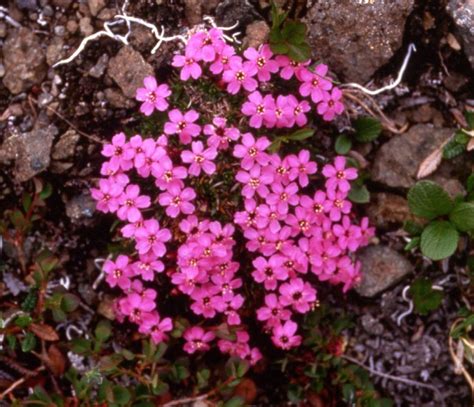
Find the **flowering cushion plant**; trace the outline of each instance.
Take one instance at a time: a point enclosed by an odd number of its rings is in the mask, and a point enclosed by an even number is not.
[[[358,224],[348,197],[352,180],[357,179],[357,170],[349,167],[344,157],[336,157],[333,163],[317,164],[305,148],[285,156],[269,152],[273,136],[279,131],[307,125],[315,113],[327,122],[343,112],[342,94],[327,76],[327,66],[310,62],[297,63],[282,55],[274,56],[268,45],[246,49],[240,57],[236,49],[226,42],[222,31],[215,28],[192,33],[183,52],[173,58],[172,65],[180,70],[179,81],[216,82],[238,108],[220,115],[193,105],[185,111],[171,104],[172,88],[148,76],[136,95],[144,115],[149,116],[155,111],[166,113],[161,136],[147,138],[137,135],[128,138],[122,133],[115,135],[101,152],[106,159],[101,170],[102,178],[92,191],[98,210],[116,215],[123,223],[120,234],[132,242],[133,250],[106,261],[103,267],[108,285],[118,288],[123,293],[116,303],[117,318],[137,324],[139,332],[150,336],[155,343],[166,341],[173,328],[173,317],[163,315],[163,301],[171,294],[187,297],[187,315],[195,324],[186,328],[183,335],[185,353],[205,352],[216,342],[220,351],[255,363],[262,357],[259,349],[251,344],[251,336],[247,329],[249,318],[256,318],[278,348],[287,349],[298,346],[302,339],[298,332],[298,316],[312,310],[318,303],[316,285],[318,280],[340,285],[345,292],[359,279],[360,266],[353,256],[359,247],[367,245],[374,232],[365,218]],[[205,190],[211,191],[219,185],[227,185],[232,199],[223,215],[211,210]],[[276,84],[285,80],[285,88],[297,89],[296,94],[280,94]]]

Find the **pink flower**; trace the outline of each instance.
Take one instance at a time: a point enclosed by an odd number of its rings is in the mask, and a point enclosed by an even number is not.
[[[295,236],[302,232],[306,236],[312,235],[311,226],[313,222],[314,216],[310,211],[301,206],[296,206],[294,214],[289,214],[286,220],[287,224],[293,227],[293,231]]]
[[[217,53],[222,51],[225,46],[225,42],[223,39],[223,35],[221,29],[213,28],[208,31],[199,31],[192,35],[188,42],[186,46],[186,51],[189,51],[196,55],[198,59],[207,62],[213,62],[217,55]]]
[[[145,281],[151,281],[154,279],[155,273],[160,273],[164,271],[164,265],[160,260],[156,260],[156,256],[152,253],[148,253],[140,256],[140,260],[132,264],[133,272],[134,270],[135,275],[140,276]]]
[[[326,188],[329,190],[335,190],[337,189],[342,192],[347,193],[351,187],[349,181],[357,178],[357,170],[354,168],[346,168],[346,161],[345,157],[337,156],[334,161],[334,165],[328,164],[324,166],[322,172],[325,177],[328,178],[326,182]]]
[[[123,191],[123,186],[115,182],[112,182],[106,179],[101,179],[99,182],[99,189],[91,188],[91,194],[92,198],[97,201],[97,209],[100,211],[105,213],[118,211],[117,210],[119,206],[118,200],[121,195]]]
[[[133,275],[133,273],[129,263],[130,260],[128,256],[123,255],[119,255],[115,261],[110,260],[106,260],[103,266],[103,269],[106,275],[106,280],[110,287],[119,286],[123,290],[127,290],[131,285],[130,279]]]
[[[299,90],[300,94],[305,97],[310,96],[314,103],[318,103],[324,99],[325,95],[332,87],[332,83],[328,80],[324,78],[327,74],[328,68],[325,64],[321,64],[316,67],[314,73],[306,69],[302,70],[300,73],[300,79],[303,83],[300,85]]]
[[[216,314],[215,302],[213,301],[213,297],[219,293],[219,288],[212,284],[208,284],[203,287],[197,288],[192,292],[191,297],[195,302],[191,305],[191,310],[197,315],[201,315],[206,318],[213,318]]]
[[[156,80],[153,76],[149,76],[144,79],[144,88],[138,88],[136,92],[136,100],[143,102],[140,108],[140,110],[144,115],[149,116],[152,114],[155,109],[159,111],[163,111],[167,110],[169,105],[166,99],[168,97],[171,95],[171,91],[168,85],[164,84],[158,85]]]
[[[150,295],[145,296],[135,292],[128,294],[128,296],[124,298],[119,301],[119,308],[122,313],[129,318],[132,322],[141,323],[143,314],[153,311],[156,307],[155,298],[157,293],[153,290],[151,290]]]
[[[310,60],[303,62],[297,62],[292,60],[288,57],[284,55],[277,55],[275,59],[278,64],[280,68],[280,74],[281,78],[287,80],[291,79],[294,74],[299,80],[299,75],[302,70],[305,69],[304,67],[310,64]]]
[[[181,181],[187,177],[187,172],[186,168],[182,166],[174,167],[171,159],[167,156],[163,156],[158,164],[158,166],[153,168],[152,174],[156,179],[155,183],[159,188],[163,190],[167,190],[171,185],[175,185],[180,187],[185,184]]]
[[[212,124],[205,125],[203,130],[204,134],[210,136],[207,141],[208,146],[213,147],[218,150],[226,150],[229,146],[229,142],[238,140],[240,136],[240,132],[237,128],[233,127],[226,127],[227,123],[227,119],[220,117],[214,117]]]
[[[166,247],[164,243],[170,240],[172,236],[168,229],[160,229],[159,222],[155,219],[144,220],[144,227],[140,230],[139,230],[135,236],[136,240],[136,248],[138,253],[142,255],[151,252],[157,257],[162,257],[166,252]]]
[[[266,202],[271,205],[275,205],[277,210],[281,214],[287,214],[289,209],[289,205],[295,206],[299,203],[298,188],[297,183],[292,183],[284,187],[281,183],[274,183],[270,186],[272,191],[266,198]]]
[[[269,163],[269,156],[265,152],[266,148],[271,144],[269,140],[265,137],[261,137],[256,140],[251,133],[244,133],[241,139],[242,144],[238,144],[234,147],[233,156],[241,159],[241,167],[246,170],[248,170],[256,164],[264,166]]]
[[[340,101],[342,98],[342,92],[337,88],[333,88],[331,93],[324,93],[322,102],[318,104],[317,109],[318,114],[322,115],[325,121],[329,121],[333,120],[336,115],[340,115],[344,110],[344,105]]]
[[[244,102],[241,109],[242,113],[247,116],[251,116],[249,122],[250,127],[259,128],[263,125],[268,128],[274,127],[276,122],[275,109],[275,99],[270,95],[262,96],[258,90],[248,95],[248,101]]]
[[[171,331],[173,328],[172,320],[168,318],[161,319],[159,314],[156,312],[150,312],[143,315],[141,323],[139,327],[139,332],[141,333],[150,335],[152,341],[155,345],[160,343],[168,339],[166,333]]]
[[[194,79],[198,79],[202,73],[202,69],[198,62],[199,58],[199,54],[195,51],[189,48],[187,48],[184,55],[176,55],[173,57],[172,66],[177,67],[181,67],[180,78],[181,80],[186,81],[191,77]]]
[[[302,127],[306,125],[308,121],[307,116],[304,114],[311,110],[311,107],[308,101],[304,100],[299,102],[294,95],[288,95],[286,101],[288,107],[292,109],[293,113],[293,117],[288,121],[288,127],[293,127],[296,122],[296,126]]]
[[[298,313],[305,313],[309,311],[312,305],[316,300],[316,291],[310,284],[305,282],[300,278],[295,278],[286,283],[282,284],[279,289],[281,295],[280,302],[283,306],[292,306]]]
[[[119,199],[119,204],[120,206],[117,212],[117,216],[122,220],[126,220],[132,223],[137,222],[141,217],[140,209],[148,208],[151,204],[150,197],[144,195],[140,195],[140,190],[138,185],[130,184],[126,188],[122,194]]]
[[[276,128],[290,127],[294,119],[294,111],[292,106],[288,104],[287,97],[282,95],[279,95],[276,100],[275,106]]]
[[[268,168],[258,166],[260,165],[255,165],[247,172],[242,170],[238,171],[236,176],[236,180],[245,185],[242,190],[242,195],[247,198],[252,198],[256,191],[263,199],[267,196],[269,192],[267,185],[272,184],[273,179],[272,171]]]
[[[209,342],[215,339],[215,335],[211,332],[206,332],[200,327],[196,326],[187,329],[182,337],[187,341],[183,348],[187,353],[192,354],[198,351],[206,351],[210,349]]]
[[[190,175],[199,176],[202,169],[206,174],[211,175],[216,171],[216,166],[212,160],[216,159],[217,153],[216,149],[212,148],[207,148],[205,151],[202,141],[197,141],[192,143],[192,151],[186,150],[181,153],[181,158],[184,163],[190,164],[188,172]]]
[[[267,321],[268,326],[272,327],[280,324],[280,321],[290,319],[291,315],[291,312],[283,307],[278,300],[278,298],[274,293],[265,295],[265,305],[257,310],[257,319],[260,321]]]
[[[193,213],[195,209],[194,205],[189,202],[195,199],[196,195],[194,190],[190,188],[181,189],[179,185],[174,184],[170,184],[167,191],[159,195],[158,201],[162,206],[166,207],[166,214],[171,217],[175,218],[181,213],[188,215]]]
[[[168,114],[170,121],[165,123],[164,128],[165,133],[170,135],[173,134],[178,134],[181,144],[188,144],[191,142],[192,138],[196,137],[200,134],[201,128],[200,126],[194,123],[199,117],[199,115],[196,111],[192,110],[187,111],[184,115],[177,109],[172,109]]]
[[[133,151],[128,148],[129,146],[124,133],[117,133],[112,139],[112,143],[104,145],[102,151],[102,155],[110,158],[109,164],[110,170],[114,172],[120,169],[124,171],[127,171],[133,167],[132,159],[133,155]]]
[[[295,334],[297,330],[298,326],[294,321],[288,320],[282,325],[280,324],[275,327],[274,326],[272,339],[275,345],[281,348],[286,350],[300,345],[302,339],[301,336]]]
[[[216,57],[215,61],[211,64],[209,68],[211,72],[215,75],[217,75],[228,69],[230,62],[234,63],[241,58],[235,55],[235,51],[234,47],[227,45],[226,44]]]
[[[252,263],[256,270],[252,272],[252,276],[257,283],[264,283],[265,290],[275,290],[277,287],[277,280],[284,281],[288,278],[287,270],[283,266],[283,258],[277,255],[273,255],[267,260],[263,257],[257,257]]]
[[[290,168],[288,175],[290,181],[297,179],[301,187],[306,187],[309,183],[308,174],[313,174],[317,172],[317,164],[310,160],[310,154],[308,150],[301,150],[298,155],[291,155],[287,156],[287,162]]]
[[[329,212],[329,216],[332,221],[336,222],[340,220],[343,214],[349,214],[351,210],[352,206],[351,202],[345,199],[348,194],[340,191],[335,192],[335,190],[330,189],[327,194],[328,198],[332,205]]]
[[[253,64],[249,62],[242,62],[242,59],[240,57],[235,59],[230,60],[228,69],[223,72],[223,80],[227,85],[227,91],[231,94],[236,94],[240,91],[241,87],[250,92],[254,91],[257,87],[258,83],[253,77],[257,72],[257,68],[253,66]]]
[[[268,44],[264,44],[259,51],[252,47],[247,48],[244,52],[244,56],[251,62],[251,66],[258,70],[257,76],[260,82],[268,82],[271,78],[271,74],[278,72],[279,66],[276,61],[271,59],[273,54]]]

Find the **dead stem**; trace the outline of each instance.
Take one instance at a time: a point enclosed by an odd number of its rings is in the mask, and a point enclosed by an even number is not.
[[[21,378],[15,382],[2,393],[0,395],[0,401],[2,400],[9,394],[31,377],[32,376],[26,376],[22,378]],[[34,375],[36,375],[40,372],[46,369],[45,368],[44,366],[40,366],[40,367],[36,369]]]

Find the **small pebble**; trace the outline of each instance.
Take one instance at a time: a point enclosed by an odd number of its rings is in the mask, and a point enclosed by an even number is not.
[[[65,35],[65,31],[66,31],[64,26],[56,26],[55,28],[54,26],[54,31],[57,36],[61,36],[61,37]]]

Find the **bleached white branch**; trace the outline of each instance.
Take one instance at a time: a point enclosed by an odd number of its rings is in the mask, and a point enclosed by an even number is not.
[[[0,19],[4,19],[5,21],[11,25],[16,28],[20,28],[22,27],[20,23],[15,20],[11,17],[10,17],[8,13],[8,9],[2,6],[0,6]]]
[[[369,95],[373,96],[395,88],[401,83],[404,74],[410,59],[413,52],[416,52],[415,44],[411,43],[408,48],[408,50],[398,74],[397,79],[393,82],[383,87],[376,90],[371,90],[361,85],[356,83],[352,83],[344,84],[340,87],[347,88],[356,88]]]

